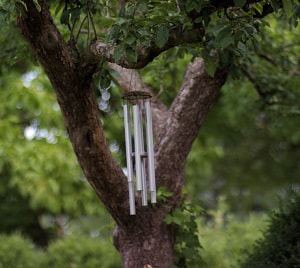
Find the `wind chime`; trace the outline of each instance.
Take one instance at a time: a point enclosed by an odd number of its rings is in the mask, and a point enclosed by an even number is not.
[[[135,201],[136,191],[140,194],[142,206],[148,206],[148,191],[150,194],[150,199],[151,203],[156,203],[156,184],[155,179],[154,156],[153,140],[152,123],[151,102],[152,95],[150,93],[142,91],[130,91],[123,95],[124,126],[125,130],[126,157],[128,176],[129,201],[130,211],[130,215],[136,215]],[[132,143],[132,128],[133,130],[133,146]]]

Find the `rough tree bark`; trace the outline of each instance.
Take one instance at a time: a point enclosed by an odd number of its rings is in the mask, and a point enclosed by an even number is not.
[[[121,168],[113,158],[103,132],[94,94],[91,88],[92,76],[96,65],[89,66],[88,72],[82,69],[71,48],[63,39],[54,24],[48,9],[46,1],[40,0],[41,11],[38,11],[32,0],[23,0],[28,8],[18,18],[18,26],[29,43],[35,55],[43,67],[55,91],[77,159],[87,179],[116,222],[117,226],[114,233],[114,242],[122,256],[123,266],[129,268],[142,267],[148,264],[154,267],[166,267],[173,263],[175,235],[170,227],[164,223],[164,218],[172,209],[180,204],[182,198],[181,194],[184,183],[184,164],[193,142],[196,137],[205,117],[218,95],[221,87],[226,79],[226,70],[218,70],[213,79],[205,72],[202,59],[197,59],[187,67],[183,83],[169,110],[158,101],[154,101],[154,119],[156,139],[155,148],[157,183],[157,187],[166,186],[173,194],[165,203],[159,203],[154,207],[143,207],[137,200],[137,216],[129,216],[127,180]],[[123,89],[128,88],[128,70],[118,66],[113,66],[121,73],[120,84]],[[141,81],[137,80],[140,87],[146,90],[152,90]]]

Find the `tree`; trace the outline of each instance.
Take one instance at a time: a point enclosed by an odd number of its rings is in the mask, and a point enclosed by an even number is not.
[[[299,266],[299,252],[300,248],[298,240],[299,232],[299,200],[299,193],[291,191],[289,200],[281,202],[280,208],[269,216],[268,225],[264,233],[264,237],[258,240],[257,240],[252,252],[248,252],[246,260],[239,265],[243,267],[295,267]]]
[[[229,72],[233,75],[239,69],[238,59],[246,55],[248,50],[252,48],[263,17],[283,7],[290,20],[294,19],[292,1],[188,1],[112,1],[108,2],[86,1],[48,1],[50,5],[57,4],[57,13],[61,12],[61,22],[68,26],[70,34],[70,42],[65,41],[66,28],[61,28],[60,24],[50,12],[48,3],[44,0],[15,1],[17,12],[17,24],[39,62],[43,67],[55,91],[74,151],[82,170],[89,182],[116,222],[114,242],[122,257],[124,267],[142,267],[148,264],[154,267],[165,267],[173,263],[175,234],[171,226],[164,222],[166,215],[181,204],[184,184],[184,169],[185,161],[206,115],[216,100]],[[169,108],[157,98],[153,101],[157,187],[164,187],[171,193],[170,197],[153,207],[144,207],[137,203],[137,216],[129,216],[126,178],[120,166],[113,157],[104,134],[93,90],[93,78],[95,73],[105,71],[105,62],[110,62],[110,68],[118,72],[117,80],[122,90],[129,91],[132,74],[137,75],[135,81],[136,89],[151,90],[140,78],[137,73],[124,68],[142,68],[165,51],[179,45],[198,56],[187,67],[181,87]],[[91,36],[98,26],[106,36],[106,43],[99,39],[91,41]],[[84,23],[87,23],[87,46],[83,45],[75,32],[75,28],[82,37]],[[108,32],[104,25],[111,24],[110,13],[115,13],[117,18]],[[97,13],[103,16],[97,18]]]

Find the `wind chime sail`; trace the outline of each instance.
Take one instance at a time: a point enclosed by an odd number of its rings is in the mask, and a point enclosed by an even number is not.
[[[136,191],[140,193],[142,206],[148,206],[148,191],[150,194],[150,199],[151,203],[156,203],[156,184],[155,179],[154,156],[152,121],[151,102],[151,93],[140,91],[132,91],[125,93],[122,97],[124,101],[123,105],[124,117],[125,140],[126,146],[126,157],[128,176],[129,202],[130,208],[130,215],[136,215],[135,201]],[[131,133],[133,127],[133,139],[134,143],[132,146],[132,135]],[[133,118],[133,123],[131,119],[131,114]],[[134,126],[130,126],[132,122]]]

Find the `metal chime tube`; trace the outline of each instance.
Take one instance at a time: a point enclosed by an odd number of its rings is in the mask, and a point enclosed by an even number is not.
[[[140,101],[140,108],[139,121],[140,137],[139,137],[141,152],[141,167],[142,191],[141,193],[142,197],[142,204],[143,206],[147,206],[148,204],[147,195],[147,191],[146,172],[146,161],[147,153],[145,152],[144,145],[144,140],[143,121],[143,103],[144,102]]]
[[[123,105],[124,117],[125,138],[126,150],[126,160],[127,164],[128,180],[129,201],[130,211],[130,215],[136,215],[135,202],[134,179],[133,171],[132,154],[131,131],[130,116],[130,114],[129,106],[126,104]]]
[[[135,160],[136,180],[136,187],[138,191],[142,191],[143,190],[142,185],[142,174],[141,151],[141,144],[140,140],[141,135],[140,130],[140,114],[139,107],[136,103],[136,105],[133,105],[133,112],[134,132],[134,136]]]
[[[153,137],[152,124],[152,120],[151,105],[150,100],[146,100],[145,102],[146,122],[146,134],[147,142],[148,162],[148,171],[149,185],[151,197],[151,203],[156,203],[156,190],[155,175],[154,154]]]

